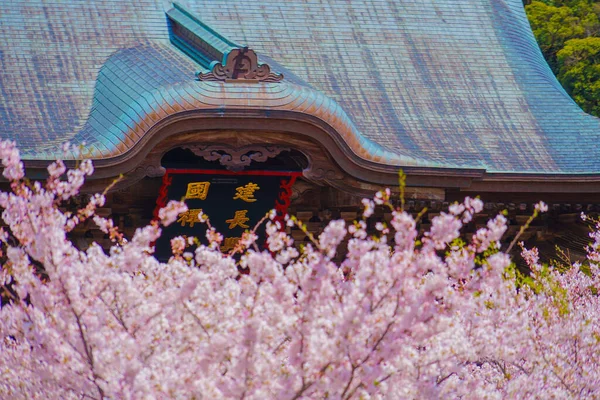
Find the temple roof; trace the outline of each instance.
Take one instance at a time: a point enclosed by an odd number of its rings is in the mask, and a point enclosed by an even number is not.
[[[57,156],[60,142],[85,143],[90,157],[101,160],[123,156],[142,144],[145,133],[168,116],[191,110],[273,109],[310,114],[330,125],[355,157],[384,165],[476,169],[494,173],[591,174],[600,173],[600,120],[584,113],[566,94],[544,60],[532,34],[520,0],[351,0],[234,2],[226,0],[189,0],[182,9],[160,0],[98,0],[83,2],[55,0],[0,2],[0,137],[16,140],[28,160],[49,160]],[[239,44],[248,45],[276,71],[285,73],[283,82],[252,84],[197,81],[194,74],[199,69],[208,71],[209,63]],[[208,46],[203,50],[186,49],[173,34],[174,19]]]

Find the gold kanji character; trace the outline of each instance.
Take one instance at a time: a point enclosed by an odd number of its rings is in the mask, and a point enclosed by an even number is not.
[[[246,202],[254,202],[258,200],[254,198],[254,192],[261,188],[256,184],[251,182],[244,186],[236,187],[237,194],[232,198],[235,200],[240,199]]]
[[[184,226],[189,223],[191,228],[192,227],[193,227],[195,223],[199,223],[200,222],[199,217],[199,215],[202,211],[202,209],[190,209],[180,214],[178,220],[176,221],[182,225],[180,226]]]
[[[240,239],[240,237],[226,237],[223,243],[220,248],[222,253],[223,252],[227,252],[235,248]]]
[[[188,184],[185,199],[196,199],[205,200],[207,196],[209,187],[211,182],[192,182]]]
[[[229,223],[229,229],[233,229],[237,226],[239,226],[246,229],[250,227],[244,223],[249,222],[249,218],[246,215],[248,211],[249,210],[236,210],[233,218],[226,220],[226,223]]]

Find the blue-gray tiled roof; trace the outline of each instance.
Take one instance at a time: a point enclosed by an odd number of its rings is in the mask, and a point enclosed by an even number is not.
[[[523,10],[521,0],[318,0],[263,0],[253,3],[218,0],[189,0],[186,5],[208,27],[236,43],[246,44],[279,64],[292,79],[286,86],[318,90],[346,115],[359,144],[369,153],[378,152],[387,163],[485,169],[490,172],[569,174],[600,173],[600,120],[583,113],[558,84],[539,52]],[[48,159],[54,156],[58,142],[86,142],[94,158],[105,158],[128,152],[139,142],[146,114],[157,109],[168,115],[212,90],[212,86],[194,81],[193,74],[200,66],[170,42],[166,15],[171,5],[160,0],[99,0],[91,1],[31,0],[0,2],[0,137],[17,140],[29,159]]]

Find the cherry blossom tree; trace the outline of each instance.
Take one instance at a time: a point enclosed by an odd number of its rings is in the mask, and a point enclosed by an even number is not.
[[[468,198],[433,219],[429,231],[419,236],[416,217],[391,205],[389,189],[364,202],[363,218],[347,226],[344,221],[332,221],[320,235],[298,250],[272,214],[265,217],[268,250],[258,249],[256,233],[249,231],[229,254],[220,253],[221,235],[210,228],[202,239],[178,237],[172,240],[173,255],[166,264],[153,257],[153,244],[165,227],[187,209],[184,203],[171,202],[159,213],[160,220],[138,229],[129,240],[110,221],[94,214],[105,203],[104,195],[93,195],[85,206],[75,212],[62,212],[59,205],[77,194],[94,168],[88,159],[69,171],[60,160],[49,165],[47,182],[28,182],[15,143],[1,142],[0,147],[4,175],[11,183],[12,193],[0,193],[2,217],[8,227],[0,231],[3,261],[1,275],[3,303],[0,313],[0,398],[187,399],[327,399],[411,398],[598,397],[600,389],[598,303],[600,247],[600,233],[594,233],[587,264],[557,267],[540,265],[536,250],[523,250],[532,272],[530,276],[519,275],[499,242],[506,229],[506,220],[501,214],[477,231],[468,243],[461,240],[461,227],[482,210],[482,201]],[[69,240],[68,233],[90,217],[115,242],[107,253],[96,243],[81,251]],[[393,214],[390,224],[376,223],[377,235],[368,236],[366,220],[376,207],[388,207]],[[340,242],[350,238],[342,261],[337,261]],[[285,221],[307,231],[302,222],[291,216]]]

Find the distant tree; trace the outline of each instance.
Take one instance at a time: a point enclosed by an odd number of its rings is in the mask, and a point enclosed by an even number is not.
[[[549,5],[559,7],[565,6],[572,7],[577,7],[581,5],[588,5],[600,2],[599,0],[535,0],[535,1],[543,3]],[[525,0],[522,2],[526,5],[530,4],[534,2],[534,0],[529,0]]]
[[[596,37],[589,37],[582,39],[573,39],[566,42],[564,48],[559,51],[557,55],[557,65],[559,69],[558,78],[562,85],[583,110],[594,115],[600,115],[600,38]]]
[[[557,58],[557,54],[563,47],[566,41],[577,38],[582,38],[597,35],[600,31],[600,23],[597,15],[592,9],[591,5],[583,2],[580,4],[570,7],[565,5],[557,6],[548,3],[566,3],[557,1],[555,2],[550,1],[546,2],[534,1],[526,7],[530,24],[537,41],[547,61],[554,72],[558,73]]]
[[[596,0],[524,0],[525,7],[531,27],[542,52],[549,65],[563,86],[583,110],[596,116],[600,116],[600,89],[597,83],[600,68],[598,55],[600,30],[600,2]]]

